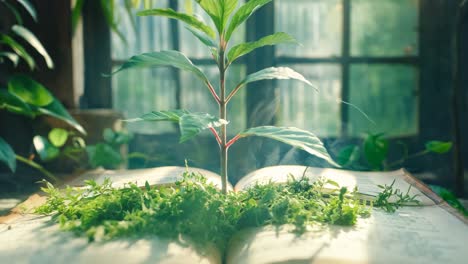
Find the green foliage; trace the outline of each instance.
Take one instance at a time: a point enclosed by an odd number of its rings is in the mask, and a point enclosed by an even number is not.
[[[185,173],[183,179],[175,183],[175,187],[151,187],[147,183],[143,189],[131,183],[120,189],[114,188],[108,178],[101,184],[91,181],[86,182],[86,187],[78,190],[69,188],[62,191],[49,184],[42,190],[48,194],[47,203],[37,209],[37,213],[46,214],[56,214],[55,218],[63,229],[72,231],[79,235],[87,235],[90,241],[123,237],[138,237],[152,235],[174,238],[181,234],[187,235],[201,243],[213,242],[223,249],[233,233],[242,228],[270,225],[294,224],[298,232],[305,231],[306,225],[324,223],[343,225],[354,225],[359,217],[367,217],[370,209],[360,204],[354,193],[349,193],[345,188],[337,189],[331,193],[323,190],[326,181],[320,180],[312,184],[306,179],[294,180],[293,178],[285,185],[270,184],[254,186],[243,192],[223,194],[212,184],[208,183],[201,174]]]
[[[468,218],[468,209],[464,207],[462,203],[458,200],[455,194],[449,190],[440,186],[432,185],[430,185],[430,188],[436,193],[444,200],[450,205],[456,209],[465,216],[467,216]]]
[[[33,57],[29,53],[26,48],[15,39],[15,35],[26,41],[37,52],[43,57],[48,68],[53,68],[54,66],[53,62],[49,55],[41,43],[31,31],[23,26],[23,19],[20,11],[12,4],[5,0],[0,2],[0,6],[6,6],[10,12],[14,15],[17,25],[12,25],[10,29],[11,32],[0,32],[0,44],[5,44],[5,46],[10,48],[12,52],[5,52],[0,49],[0,63],[2,63],[2,57],[5,57],[12,61],[15,68],[18,64],[19,58],[22,58],[28,65],[32,71],[36,67],[36,63]],[[32,18],[37,22],[37,13],[33,5],[28,0],[19,0],[17,1],[23,9],[27,11]]]
[[[96,144],[87,146],[83,138],[76,135],[73,131],[69,131],[59,128],[54,128],[49,133],[48,139],[42,136],[38,135],[33,138],[33,144],[37,153],[42,161],[49,162],[61,158],[70,159],[75,162],[78,166],[86,168],[96,168],[101,166],[107,169],[115,169],[125,161],[120,152],[120,147],[125,144],[128,144],[132,137],[132,135],[124,132],[114,131],[108,128],[103,131],[103,141]]]
[[[382,133],[378,134],[369,134],[364,141],[364,154],[368,162],[374,170],[381,170],[383,167],[383,162],[387,157],[389,145],[389,141],[383,137]]]
[[[15,171],[16,169],[16,161],[15,154],[13,150],[9,144],[2,138],[0,136],[0,162],[2,162],[6,164],[11,171]]]
[[[421,203],[416,199],[418,195],[410,196],[409,194],[411,187],[411,185],[408,189],[406,193],[402,193],[399,189],[394,189],[393,184],[394,186],[395,180],[394,180],[391,185],[378,185],[378,187],[382,189],[382,192],[378,194],[377,198],[374,203],[375,206],[380,207],[384,210],[388,212],[394,212],[402,206],[407,205],[418,205]]]
[[[282,32],[271,35],[249,43],[240,43],[230,48],[229,41],[236,28],[243,23],[258,9],[272,0],[251,0],[238,7],[238,0],[196,0],[197,4],[206,12],[213,22],[215,29],[211,28],[191,14],[183,14],[170,9],[152,9],[139,12],[138,14],[144,16],[150,15],[167,17],[178,20],[186,24],[189,30],[211,51],[219,72],[219,89],[215,89],[202,70],[196,66],[183,54],[177,51],[162,51],[146,53],[134,56],[124,63],[114,73],[133,68],[145,68],[165,66],[170,66],[194,73],[206,86],[219,106],[219,117],[216,118],[208,114],[189,114],[184,110],[153,112],[129,121],[167,121],[178,122],[181,132],[181,142],[188,140],[203,130],[210,129],[216,138],[220,148],[221,172],[223,192],[226,192],[227,174],[227,154],[229,147],[239,139],[251,135],[262,136],[277,140],[300,148],[317,157],[324,159],[334,166],[338,166],[330,156],[320,141],[314,134],[295,128],[280,128],[276,129],[263,127],[250,129],[234,137],[228,141],[227,136],[227,105],[235,94],[243,87],[250,83],[263,80],[278,79],[276,80],[289,79],[298,80],[312,87],[315,87],[300,74],[287,67],[269,68],[250,74],[227,94],[226,77],[230,64],[238,58],[264,46],[288,43],[298,44],[294,38]]]
[[[231,48],[227,56],[229,63],[233,62],[238,58],[247,54],[258,48],[270,45],[284,44],[288,43],[297,44],[297,42],[294,38],[287,34],[283,32],[279,32],[265,37],[264,37],[259,40],[254,42],[244,43],[235,46]]]
[[[37,153],[42,161],[49,161],[54,159],[59,156],[60,152],[59,148],[58,148],[52,144],[46,138],[38,135],[33,138],[33,144]]]
[[[385,138],[383,133],[378,134],[367,134],[363,141],[361,146],[354,144],[348,145],[339,150],[337,155],[338,163],[342,166],[348,169],[367,170],[383,171],[398,168],[406,161],[412,159],[433,153],[438,154],[444,154],[450,151],[452,147],[452,142],[436,141],[435,140],[426,142],[424,150],[414,153],[410,153],[405,143],[399,141],[395,143],[400,145],[403,150],[400,157],[395,160],[389,160],[389,156],[390,140]],[[365,159],[361,159],[362,156]]]
[[[68,138],[70,133],[66,130],[61,128],[55,128],[51,130],[48,135],[49,141],[56,147],[62,147],[66,142]]]
[[[49,105],[54,99],[53,95],[41,84],[24,75],[15,75],[10,78],[8,85],[8,91],[24,101],[24,102],[38,107],[45,106]]]
[[[247,129],[246,131],[240,133],[239,137],[257,136],[270,138],[287,144],[303,150],[311,154],[323,159],[327,161],[331,164],[340,167],[333,160],[329,155],[326,149],[320,139],[310,132],[296,128],[290,127],[283,127],[265,126]]]
[[[22,26],[18,25],[13,25],[12,30],[15,34],[19,36],[29,43],[43,58],[48,68],[54,68],[54,64],[50,56],[41,43],[33,33],[26,28]]]
[[[207,35],[212,38],[215,38],[215,32],[208,26],[204,23],[193,16],[181,13],[179,13],[169,8],[167,9],[153,9],[141,11],[136,14],[139,16],[162,16],[170,18],[177,19],[185,23],[191,27],[195,29],[199,30],[203,32]]]
[[[114,73],[131,68],[145,68],[159,66],[170,66],[178,68],[182,70],[189,71],[193,73],[203,81],[208,83],[208,80],[206,76],[200,68],[196,66],[183,54],[177,51],[169,50],[170,51],[165,51],[146,53],[139,55],[133,56],[127,61],[117,70]]]
[[[427,152],[434,152],[432,153],[442,154],[446,153],[450,151],[452,147],[452,142],[433,141],[430,141],[425,144]]]

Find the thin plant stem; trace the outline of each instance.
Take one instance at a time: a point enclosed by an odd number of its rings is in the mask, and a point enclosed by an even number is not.
[[[219,106],[220,112],[220,119],[227,120],[226,105],[227,103],[225,99],[225,75],[226,71],[225,62],[225,48],[224,39],[221,35],[219,54],[218,58],[219,58],[218,64],[220,73],[220,95]],[[227,194],[228,173],[227,168],[228,157],[227,137],[227,128],[226,124],[222,124],[220,130],[220,137],[221,141],[220,146],[220,172],[222,180],[222,193]]]
[[[48,171],[43,167],[39,164],[33,161],[21,156],[17,155],[15,155],[15,157],[17,160],[26,164],[33,168],[37,169],[39,171],[47,177],[55,182],[59,182],[59,179],[54,176],[53,174]]]

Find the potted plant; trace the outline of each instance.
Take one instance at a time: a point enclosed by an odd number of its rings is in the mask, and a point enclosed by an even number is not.
[[[4,110],[12,113],[32,118],[39,116],[49,116],[61,120],[84,135],[86,134],[84,129],[67,111],[60,101],[51,94],[44,86],[25,74],[21,74],[13,73],[6,76],[6,87],[0,87],[0,110]],[[36,52],[42,56],[48,68],[53,68],[54,64],[50,56],[37,37],[27,28],[23,24],[23,20],[19,8],[24,9],[32,17],[34,21],[37,21],[37,15],[34,6],[28,1],[17,1],[19,5],[15,5],[9,1],[1,1],[0,6],[4,7],[14,19],[12,26],[7,26],[3,29],[0,29],[0,64],[7,64],[9,60],[14,68],[18,67],[21,62],[25,62],[31,71],[37,67],[35,59],[30,54],[25,46],[19,40],[25,41]],[[19,161],[28,165],[40,171],[49,179],[56,180],[54,176],[31,158],[16,154],[10,145],[4,139],[0,137],[0,162],[6,164],[9,169],[14,172],[16,169],[16,162]],[[8,25],[9,21],[1,21]],[[0,86],[4,85],[0,81]]]
[[[229,139],[227,137],[228,124],[227,115],[227,105],[240,89],[244,88],[250,83],[270,79],[291,79],[302,82],[313,88],[316,88],[299,73],[287,67],[270,67],[249,75],[235,87],[226,87],[226,76],[229,71],[229,66],[239,58],[257,49],[269,45],[286,44],[297,44],[296,40],[286,33],[280,32],[264,37],[256,41],[231,45],[231,36],[254,12],[272,0],[255,0],[249,1],[237,9],[238,0],[209,1],[197,0],[197,4],[209,15],[215,27],[211,27],[193,15],[178,12],[171,9],[152,9],[141,11],[136,15],[143,16],[161,16],[179,20],[186,25],[188,30],[210,51],[219,71],[219,88],[211,83],[203,71],[195,65],[182,53],[174,50],[150,52],[134,56],[124,63],[114,74],[128,69],[167,66],[173,67],[190,72],[203,81],[207,89],[219,106],[219,115],[215,116],[208,113],[195,113],[182,109],[158,111],[151,112],[134,119],[126,120],[128,122],[136,122],[140,121],[153,122],[166,121],[178,123],[181,132],[180,143],[189,140],[204,130],[209,129],[215,137],[218,144],[221,163],[222,191],[226,194],[228,178],[227,172],[228,160],[228,151],[231,145],[241,138],[252,136],[265,137],[280,141],[303,150],[327,161],[331,164],[340,167],[333,160],[318,137],[312,133],[298,128],[265,126],[250,128]]]

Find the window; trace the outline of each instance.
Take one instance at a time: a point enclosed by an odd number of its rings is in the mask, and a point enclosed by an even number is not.
[[[318,93],[298,82],[275,81],[279,107],[276,113],[277,125],[294,126],[313,131],[323,137],[358,136],[365,132],[385,132],[389,135],[415,135],[418,131],[418,38],[419,0],[276,0],[269,16],[274,16],[275,31],[285,31],[296,37],[302,46],[276,46],[274,64],[278,66],[290,66],[305,76],[320,88]],[[200,82],[188,73],[168,68],[129,71],[113,78],[114,106],[131,118],[153,110],[180,108],[217,113],[217,106]],[[216,69],[208,51],[180,24],[167,18],[147,17],[137,19],[135,33],[128,18],[122,15],[122,29],[129,38],[126,46],[117,36],[112,39],[112,57],[115,66],[135,54],[166,49],[177,49],[187,54],[195,64],[199,65],[209,77],[215,77]],[[231,104],[230,121],[239,129],[246,127],[247,119],[245,89]],[[175,131],[173,124],[140,124],[130,129],[143,133],[162,133]],[[227,87],[232,87],[247,74],[246,60],[241,60],[231,68]],[[153,0],[155,7],[168,7],[181,10],[186,8],[185,1]],[[234,42],[243,41],[252,29],[247,27],[236,36]],[[195,8],[193,12],[203,16],[203,12]],[[204,16],[205,21],[209,21],[208,17]],[[258,56],[256,60],[264,59]]]

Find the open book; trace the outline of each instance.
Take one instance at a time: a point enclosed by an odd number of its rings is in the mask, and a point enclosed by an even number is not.
[[[466,263],[468,256],[466,248],[468,241],[468,226],[467,219],[457,213],[424,185],[404,170],[389,172],[358,172],[333,169],[307,168],[303,166],[275,166],[257,170],[247,175],[234,186],[230,186],[231,191],[241,191],[253,185],[272,181],[280,184],[287,181],[290,173],[296,178],[307,177],[313,181],[321,177],[327,178],[351,189],[357,186],[359,193],[368,199],[376,196],[380,191],[377,185],[388,185],[395,181],[394,187],[406,192],[411,185],[410,195],[418,195],[421,205],[400,208],[396,213],[387,213],[377,209],[373,210],[370,218],[360,219],[355,227],[345,227],[329,225],[321,225],[311,226],[305,234],[298,236],[290,232],[291,226],[270,226],[240,230],[231,240],[225,252],[219,252],[215,247],[201,248],[191,242],[190,238],[182,237],[176,242],[156,237],[149,237],[136,240],[124,239],[107,242],[88,243],[86,238],[59,231],[57,225],[51,225],[48,217],[26,214],[13,214],[0,220],[0,259],[6,263],[183,263],[237,264],[252,263],[424,263]],[[160,168],[123,171],[96,171],[83,175],[68,183],[73,186],[81,187],[86,179],[93,179],[98,182],[103,182],[105,178],[110,178],[116,188],[130,182],[143,186],[147,180],[150,185],[168,185],[182,178],[185,167],[161,167]],[[219,175],[205,170],[189,168],[205,175],[210,183],[220,186],[221,181]],[[36,206],[45,200],[36,194],[23,204],[23,210],[29,206]]]

